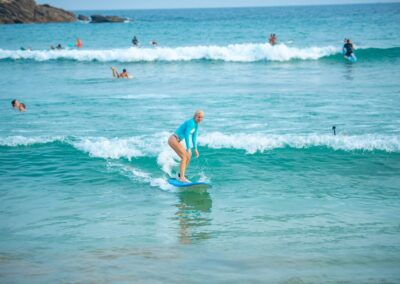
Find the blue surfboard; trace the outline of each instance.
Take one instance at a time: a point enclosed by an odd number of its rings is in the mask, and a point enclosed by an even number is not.
[[[353,52],[351,56],[345,56],[343,57],[349,61],[349,62],[354,63],[357,61],[357,58]],[[346,51],[343,47],[343,55],[347,54],[346,53]]]
[[[203,188],[205,189],[211,187],[211,184],[206,182],[190,182],[186,183],[179,180],[175,178],[169,178],[168,181],[168,183],[176,187],[181,188]]]
[[[358,60],[357,59],[355,55],[354,54],[351,56],[345,57],[349,62],[354,63]]]

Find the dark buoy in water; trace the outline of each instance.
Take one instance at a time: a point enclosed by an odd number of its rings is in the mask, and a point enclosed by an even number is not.
[[[336,135],[336,126],[332,126],[333,134]]]

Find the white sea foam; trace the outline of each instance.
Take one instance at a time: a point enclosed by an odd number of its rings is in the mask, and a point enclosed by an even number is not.
[[[112,169],[117,169],[121,174],[141,183],[145,183],[149,184],[154,187],[158,187],[161,189],[166,190],[170,190],[174,188],[167,182],[167,180],[163,177],[152,177],[151,174],[139,169],[132,166],[124,165],[113,162],[108,162],[108,167]]]
[[[90,156],[95,157],[109,159],[117,159],[124,158],[129,159],[147,156],[152,157],[157,157],[157,163],[165,173],[172,175],[172,170],[177,164],[178,157],[167,144],[168,132],[161,132],[152,137],[140,136],[124,138],[110,138],[101,137],[81,138],[71,143],[74,147],[82,151],[89,153]]]
[[[123,138],[115,138],[109,139],[102,137],[98,138],[85,138],[72,143],[74,147],[80,150],[89,153],[92,157],[109,158],[114,159],[125,158],[130,159],[134,157],[140,157],[144,155],[140,148],[143,148],[143,141],[139,137]]]
[[[176,160],[177,156],[169,147],[164,147],[158,155],[157,158],[157,162],[158,164],[164,172],[170,175],[172,175],[172,171],[173,167],[177,166],[178,164]]]
[[[277,135],[255,134],[246,134],[242,133],[234,134],[225,134],[218,132],[212,132],[199,137],[199,143],[204,146],[217,149],[224,148],[242,149],[251,154],[258,152],[263,152],[269,150],[288,147],[295,148],[326,147],[336,150],[346,150],[344,151],[361,150],[367,151],[380,150],[390,152],[400,152],[400,136],[374,135],[358,135],[346,136],[320,135],[316,134],[302,135]]]
[[[210,182],[210,178],[207,176],[206,175],[202,170],[199,174],[199,180],[197,181],[204,182]]]
[[[135,48],[100,50],[77,50],[73,49],[57,50],[6,50],[0,49],[0,59],[6,59],[21,60],[28,59],[38,61],[58,60],[93,61],[109,62],[110,61],[126,62],[179,61],[204,60],[216,60],[236,62],[277,61],[287,61],[295,59],[306,60],[313,60],[339,53],[341,48],[332,46],[300,48],[294,47],[290,47],[284,44],[275,45],[247,43],[248,44],[233,44],[225,46],[210,45],[198,46],[174,47],[142,48]]]
[[[389,152],[400,152],[400,136],[396,135],[380,135],[376,134],[354,135],[341,135],[301,134],[295,135],[293,134],[283,135],[256,133],[246,134],[247,133],[226,134],[219,132],[208,132],[198,137],[199,145],[215,149],[240,149],[245,151],[250,154],[286,147],[297,148],[325,147],[337,150],[351,151],[356,150],[370,151],[379,150]],[[51,137],[36,137],[16,136],[0,137],[0,146],[16,147],[19,146],[28,146],[34,144],[44,144],[59,141],[69,144],[81,151],[85,152],[94,157],[110,159],[118,159],[123,158],[130,159],[136,157],[157,157],[157,162],[165,173],[171,174],[172,167],[177,165],[178,157],[167,144],[168,132],[162,132],[152,136],[136,136],[124,138],[84,137],[63,137],[59,136]]]
[[[358,150],[370,151],[379,150],[390,152],[400,152],[400,136],[396,135],[380,135],[376,134],[354,135],[341,135],[301,134],[295,135],[293,134],[283,135],[256,133],[246,134],[247,133],[226,134],[219,132],[209,132],[201,135],[198,140],[200,146],[204,146],[215,149],[227,148],[234,149],[241,149],[251,154],[257,152],[287,147],[294,148],[327,147],[336,150],[343,150],[347,151]],[[157,162],[165,172],[170,174],[173,166],[177,165],[178,157],[167,144],[168,132],[163,132],[152,136],[136,136],[124,138],[84,137],[65,138],[60,136],[50,137],[36,137],[16,136],[0,137],[0,146],[7,146],[11,147],[22,146],[26,146],[34,144],[44,144],[59,141],[70,144],[79,150],[88,153],[94,157],[116,159],[123,158],[130,159],[136,157],[142,157],[146,156],[157,157]]]

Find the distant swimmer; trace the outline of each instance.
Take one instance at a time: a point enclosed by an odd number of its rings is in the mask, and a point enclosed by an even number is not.
[[[81,39],[79,38],[77,38],[76,47],[81,48],[83,47],[83,43]]]
[[[132,44],[135,46],[139,46],[139,41],[135,35],[132,40]]]
[[[345,43],[343,47],[343,51],[344,57],[345,58],[351,61],[355,61],[356,59],[355,54],[354,56],[354,51],[355,49],[353,44],[350,39],[345,39]]]
[[[61,44],[56,45],[55,48],[52,44],[50,47],[51,50],[60,50],[64,49]]]
[[[122,69],[124,70],[120,73],[118,73],[117,69],[115,67],[111,67],[113,76],[115,78],[128,78],[128,79],[130,78],[128,73],[126,69]]]
[[[150,45],[154,46],[154,47],[158,45],[158,43],[156,41],[152,40],[150,41]]]
[[[269,41],[269,43],[273,46],[277,44],[277,39],[276,34],[270,34]]]
[[[23,51],[32,51],[32,48],[31,47],[25,48],[26,47],[21,47],[20,50]]]
[[[204,112],[200,110],[195,112],[194,117],[186,121],[169,137],[168,142],[169,145],[176,153],[181,159],[180,163],[180,167],[179,180],[183,182],[189,182],[185,176],[185,173],[190,161],[192,154],[190,146],[190,137],[192,142],[192,148],[197,159],[199,157],[199,153],[197,148],[197,144],[198,126],[202,121],[204,117]],[[186,151],[184,147],[180,142],[185,139]]]
[[[21,112],[25,112],[26,110],[26,106],[25,104],[18,101],[19,100],[14,99],[11,103],[12,107],[15,109],[19,110]]]

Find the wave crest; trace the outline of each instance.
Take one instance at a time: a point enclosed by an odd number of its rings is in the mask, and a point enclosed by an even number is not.
[[[303,48],[291,47],[284,44],[275,45],[247,43],[245,44],[233,44],[225,46],[210,45],[206,46],[168,47],[146,48],[137,48],[98,50],[36,50],[32,51],[26,50],[4,50],[0,49],[0,60],[30,60],[39,61],[62,60],[111,62],[109,61],[126,62],[181,61],[204,60],[215,60],[231,62],[281,61],[289,61],[294,59],[303,60],[315,60],[341,52],[340,48],[332,46]]]
[[[245,150],[248,154],[282,148],[293,148],[297,149],[317,147],[323,147],[335,150],[354,151],[354,150],[371,151],[377,150],[389,152],[400,152],[400,136],[394,135],[375,135],[371,134],[361,135],[325,135],[315,134],[283,135],[256,133],[248,134],[244,133],[230,134],[226,134],[219,132],[210,132],[199,135],[199,145],[205,147],[216,149],[236,149]],[[36,144],[44,144],[56,142],[66,143],[83,152],[87,153],[93,157],[115,159],[123,158],[130,159],[136,157],[157,156],[157,160],[160,166],[165,166],[164,170],[167,171],[177,163],[172,159],[176,158],[173,152],[167,144],[167,140],[169,133],[164,132],[153,136],[136,136],[125,138],[85,137],[36,137],[12,136],[0,138],[0,146],[10,147],[25,146]]]
[[[314,134],[304,135],[277,135],[255,134],[244,134],[242,133],[229,135],[218,132],[215,132],[206,134],[199,138],[199,144],[215,149],[224,148],[241,149],[250,154],[286,147],[299,149],[303,148],[320,147],[330,148],[336,150],[352,151],[357,150],[370,151],[379,150],[389,152],[400,152],[400,137],[396,136],[376,135],[353,135],[349,136],[337,135],[339,136]]]
[[[6,137],[0,137],[0,146],[12,147],[23,146],[27,146],[37,144],[45,144],[60,141],[60,142],[64,140],[64,137],[56,136],[58,137],[35,137],[15,136],[10,136]]]
[[[130,159],[136,157],[144,156],[144,153],[140,150],[140,146],[143,146],[141,139],[137,137],[122,139],[117,138],[109,139],[101,137],[97,138],[86,138],[72,143],[74,147],[82,151],[86,152],[90,155],[94,157],[115,159],[124,158]]]

